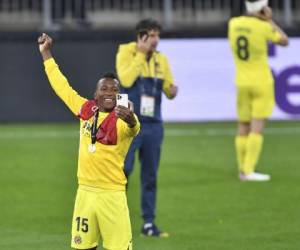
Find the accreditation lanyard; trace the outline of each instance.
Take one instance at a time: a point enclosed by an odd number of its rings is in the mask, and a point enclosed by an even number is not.
[[[157,75],[158,69],[157,71],[158,65],[155,55],[153,53],[154,67],[154,72],[153,85],[151,93],[151,96],[155,97],[157,93],[157,87],[158,79]],[[145,85],[143,79],[144,78],[140,73],[139,79],[140,77],[140,81],[141,79],[139,86],[141,95],[148,95],[146,94]],[[148,75],[151,75],[151,70],[150,63],[151,57],[148,62],[148,69],[150,74]]]
[[[157,68],[158,64],[157,64],[155,56],[153,54],[154,66],[154,74],[153,85],[152,90],[150,95],[148,94],[146,94],[145,85],[146,80],[143,80],[143,78],[141,75],[140,78],[141,81],[139,85],[140,87],[141,98],[140,101],[140,114],[143,116],[148,117],[152,117],[152,119],[155,115],[155,97],[157,93],[157,84],[158,80],[157,75]],[[151,76],[150,60],[148,62],[148,68]]]

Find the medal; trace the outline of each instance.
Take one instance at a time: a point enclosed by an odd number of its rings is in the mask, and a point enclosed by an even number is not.
[[[88,146],[88,150],[90,153],[94,153],[96,150],[96,145],[95,144],[91,144]]]

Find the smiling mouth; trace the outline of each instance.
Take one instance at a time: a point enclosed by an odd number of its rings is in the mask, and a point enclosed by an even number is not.
[[[114,103],[114,99],[112,98],[104,98],[104,103],[109,104],[110,104]]]

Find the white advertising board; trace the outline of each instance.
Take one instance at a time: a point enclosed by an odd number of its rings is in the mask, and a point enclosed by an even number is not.
[[[224,38],[218,39],[161,39],[159,46],[159,50],[167,56],[175,79],[175,83],[179,86],[179,92],[177,98],[171,101],[164,98],[162,106],[163,110],[163,117],[165,121],[203,121],[232,120],[236,120],[235,104],[234,65],[228,41]],[[300,119],[300,38],[291,38],[289,47],[272,46],[269,59],[270,65],[274,73],[275,79],[276,104],[271,119],[281,120]]]

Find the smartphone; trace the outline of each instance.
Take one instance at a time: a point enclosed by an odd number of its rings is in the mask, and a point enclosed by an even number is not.
[[[116,97],[116,105],[119,106],[117,105],[123,106],[127,108],[129,107],[128,102],[128,94],[117,94]]]
[[[142,30],[138,32],[138,35],[140,39],[141,39],[146,36],[146,40],[145,38],[146,41],[148,37],[148,31],[146,30]]]

